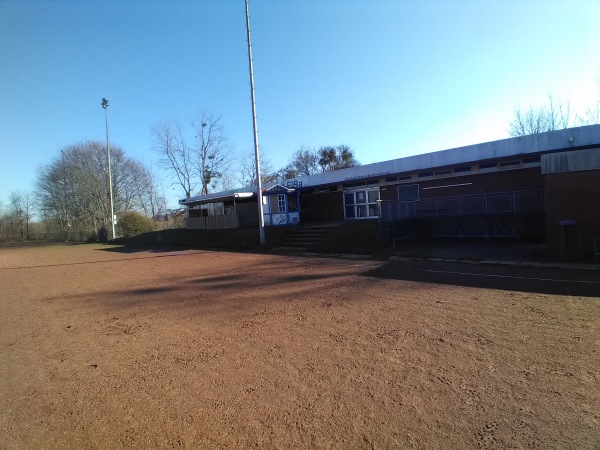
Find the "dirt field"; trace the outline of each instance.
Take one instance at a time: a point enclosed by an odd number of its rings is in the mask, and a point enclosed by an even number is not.
[[[418,265],[391,265],[365,260],[191,251],[126,251],[105,245],[0,248],[0,448],[358,448],[600,448],[600,300],[593,292],[600,284],[579,278],[573,282],[593,291],[579,296],[553,294],[534,286],[551,286],[538,275],[511,279],[516,272],[497,278],[514,283],[499,289],[472,283],[451,283],[464,275],[466,268],[429,269]],[[444,272],[447,280],[434,280]]]

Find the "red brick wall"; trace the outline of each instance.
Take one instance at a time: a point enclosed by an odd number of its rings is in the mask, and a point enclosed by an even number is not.
[[[420,180],[402,184],[419,184],[419,195],[421,199],[431,198],[448,197],[486,193],[540,189],[544,189],[544,180],[539,167],[525,169],[473,174],[462,176],[436,179],[432,180]],[[397,185],[389,185],[380,189],[381,200],[397,200]],[[435,189],[422,189],[432,187],[458,185],[464,186],[443,187]]]
[[[545,175],[547,234],[549,247],[556,254],[560,253],[560,227],[559,222],[565,220],[577,220],[582,242],[583,251],[584,255],[591,255],[593,247],[592,238],[600,236],[600,170],[552,174]],[[566,254],[573,254],[578,252],[578,236],[574,227],[567,227]]]

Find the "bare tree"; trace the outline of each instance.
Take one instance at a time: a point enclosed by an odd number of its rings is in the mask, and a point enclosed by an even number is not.
[[[10,205],[10,217],[14,227],[20,240],[30,239],[30,224],[32,219],[33,209],[33,195],[29,192],[22,192],[17,190],[10,193],[9,197]]]
[[[589,125],[600,124],[600,96],[593,105],[588,105],[585,111],[583,117],[578,117],[579,125]]]
[[[186,197],[190,197],[196,185],[194,181],[193,149],[187,144],[184,138],[181,127],[178,123],[170,122],[164,122],[153,129],[153,133],[155,141],[155,147],[161,156],[160,163],[175,180],[175,184],[179,185],[183,190]]]
[[[103,226],[107,228],[110,221],[110,205],[108,189],[107,156],[104,142],[85,142],[61,149],[60,156],[38,170],[36,184],[39,201],[39,212],[45,223],[49,234],[61,239],[73,237],[77,239],[85,238],[94,234]],[[141,199],[148,170],[139,162],[127,158],[121,148],[111,145],[111,160],[113,176],[115,208],[118,214],[128,211],[143,211],[145,206]]]
[[[221,117],[206,113],[202,113],[199,118],[191,123],[192,127],[196,132],[197,145],[192,163],[196,173],[200,180],[201,188],[200,195],[208,194],[209,190],[209,186],[214,186],[219,178],[229,169],[233,158],[233,153],[228,136],[221,123]]]
[[[0,241],[4,241],[8,239],[8,238],[9,230],[8,232],[9,224],[8,215],[4,208],[3,203],[1,198],[0,200]]]
[[[514,137],[564,129],[576,126],[597,124],[600,123],[600,99],[597,101],[595,106],[588,106],[583,117],[580,117],[576,114],[572,116],[570,102],[564,103],[560,101],[556,102],[549,93],[547,105],[536,108],[531,107],[525,110],[516,109],[514,118],[510,123],[508,133]]]
[[[162,189],[157,181],[157,177],[153,174],[151,169],[149,169],[138,163],[138,168],[135,181],[136,185],[136,194],[138,198],[138,209],[144,212],[148,217],[155,218],[164,214],[166,210],[166,200]]]
[[[239,186],[237,175],[231,171],[226,171],[217,181],[213,183],[214,188],[219,191],[226,191],[233,190],[237,186]]]
[[[239,175],[238,180],[244,186],[257,186],[256,163],[254,151],[245,154],[240,160],[240,166],[238,174]],[[262,184],[270,183],[276,181],[278,178],[278,174],[273,171],[271,163],[267,156],[261,151],[260,165],[261,167],[261,180]]]
[[[294,153],[288,165],[284,170],[284,172],[288,172],[289,175],[294,175],[292,178],[296,176],[308,176],[319,172],[319,157],[316,150],[303,145]]]
[[[547,116],[544,110],[537,110],[530,108],[524,112],[519,109],[515,110],[515,118],[510,122],[509,134],[514,137],[540,133],[548,131]]]
[[[173,184],[181,186],[186,197],[192,196],[197,187],[200,187],[200,194],[207,194],[210,188],[216,186],[217,182],[229,168],[233,158],[233,153],[228,136],[221,123],[221,118],[207,113],[201,113],[197,120],[190,121],[191,130],[194,134],[197,142],[196,146],[189,144],[184,135],[182,127],[176,122],[165,122],[154,128],[153,133],[155,141],[155,148],[161,156],[161,164],[169,173],[174,181]]]

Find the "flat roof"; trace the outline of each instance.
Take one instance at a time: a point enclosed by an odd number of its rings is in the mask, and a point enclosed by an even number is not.
[[[283,184],[302,188],[312,186],[319,186],[355,180],[382,177],[387,175],[425,170],[489,160],[508,158],[523,155],[593,147],[600,146],[600,125],[590,125],[499,140],[411,156],[306,176],[300,176],[293,179],[285,180]],[[256,186],[251,186],[229,191],[198,196],[178,201],[183,205],[212,201],[219,199],[232,198],[236,194],[247,192],[256,194],[257,190]],[[264,189],[283,183],[279,182],[264,184]]]
[[[308,176],[301,176],[287,181],[302,183],[302,187],[325,185],[360,179],[371,178],[406,172],[413,172],[447,166],[457,165],[486,160],[507,158],[516,156],[600,145],[600,125],[592,125],[512,138],[411,156],[344,169],[320,173]]]

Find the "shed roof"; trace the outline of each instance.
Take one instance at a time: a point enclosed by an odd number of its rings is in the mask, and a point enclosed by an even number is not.
[[[192,206],[220,201],[230,200],[234,200],[238,198],[249,198],[256,195],[256,190],[252,191],[251,188],[245,188],[238,190],[234,190],[207,194],[179,200],[179,204],[187,206]]]

